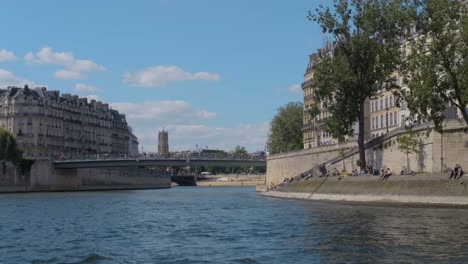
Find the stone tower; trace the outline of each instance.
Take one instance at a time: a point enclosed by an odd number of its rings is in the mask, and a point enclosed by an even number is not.
[[[158,154],[161,155],[165,155],[169,153],[168,134],[168,132],[163,129],[162,131],[159,131],[158,136]]]

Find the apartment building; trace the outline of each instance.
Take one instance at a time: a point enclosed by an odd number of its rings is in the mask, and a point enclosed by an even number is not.
[[[44,87],[31,89],[26,86],[24,88],[10,87],[0,90],[0,126],[16,135],[19,147],[24,151],[25,155],[32,157],[73,158],[80,158],[93,155],[129,155],[129,142],[131,135],[124,115],[115,110],[110,109],[108,104],[93,100],[89,101],[85,98],[80,98],[76,95],[62,94],[58,91],[49,91]]]
[[[323,103],[319,106],[319,115],[313,116],[310,112],[312,108],[314,98],[313,80],[315,71],[317,67],[325,57],[329,57],[333,58],[336,54],[337,42],[330,42],[322,48],[318,49],[316,53],[309,55],[309,60],[302,85],[304,101],[303,126],[302,130],[303,132],[303,139],[304,149],[313,148],[323,146],[338,144],[338,140],[332,137],[331,134],[326,131],[326,120],[330,117],[330,113]],[[365,138],[369,138],[369,127],[370,125],[368,120],[369,114],[369,102],[365,102]],[[346,141],[353,140],[357,140],[359,129],[357,122],[354,126],[354,134],[350,137],[345,138]]]
[[[312,148],[324,145],[334,144],[338,143],[336,139],[332,138],[330,134],[325,129],[325,121],[331,115],[323,105],[320,106],[320,112],[318,116],[313,116],[310,111],[312,109],[313,101],[313,80],[315,71],[318,64],[320,64],[321,60],[327,56],[331,57],[335,56],[336,46],[336,42],[330,42],[325,47],[318,49],[316,53],[309,55],[309,60],[302,85],[304,101],[303,128],[302,127],[303,136],[304,149]]]

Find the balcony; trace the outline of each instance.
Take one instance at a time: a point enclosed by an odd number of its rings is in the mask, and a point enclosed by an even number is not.
[[[312,99],[313,99],[313,94],[309,94],[309,95],[304,96],[304,101],[308,101]]]
[[[312,78],[311,80],[306,81],[302,83],[301,87],[304,88],[308,86],[311,86],[313,82]]]

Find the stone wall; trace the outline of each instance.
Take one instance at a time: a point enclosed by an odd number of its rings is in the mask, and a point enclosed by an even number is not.
[[[460,180],[449,180],[446,174],[439,173],[437,174],[423,174],[411,176],[407,175],[403,176],[392,176],[386,181],[379,181],[379,177],[375,176],[365,176],[347,177],[341,178],[337,177],[319,178],[314,178],[293,183],[285,187],[279,191],[267,191],[262,194],[276,197],[317,200],[345,201],[354,202],[372,202],[395,203],[429,204],[452,205],[468,205],[468,184],[464,178]]]
[[[409,168],[416,172],[438,172],[445,171],[447,167],[453,168],[456,163],[466,167],[464,171],[468,171],[468,128],[461,121],[455,120],[446,123],[444,127],[444,132],[441,134],[433,130],[432,126],[424,125],[420,126],[413,129],[419,141],[418,150],[418,154],[409,154]],[[355,143],[350,142],[343,145],[338,145],[299,151],[285,154],[274,155],[267,157],[267,185],[275,185],[282,181],[286,178],[295,177],[313,168],[314,166],[325,163],[330,171],[336,168],[340,171],[344,168],[349,172],[358,167],[357,162],[359,155],[357,151],[357,147]],[[390,167],[394,173],[398,174],[401,170],[407,166],[407,159],[406,154],[402,153],[398,148],[397,137],[407,133],[407,131],[401,130],[390,134],[381,142],[366,149],[366,159],[367,163],[378,169],[383,168]],[[330,163],[329,161],[334,158],[339,157],[340,149],[356,153],[347,155],[346,158]]]
[[[357,148],[356,142],[349,142],[344,144],[338,145],[325,146],[281,154],[267,156],[267,185],[275,185],[280,182],[282,182],[285,178],[289,178],[297,176],[302,173],[339,155],[340,150],[344,149],[346,151]]]
[[[24,177],[14,165],[10,162],[0,162],[0,191],[2,191],[8,189],[25,189],[27,185],[26,184],[26,177]]]

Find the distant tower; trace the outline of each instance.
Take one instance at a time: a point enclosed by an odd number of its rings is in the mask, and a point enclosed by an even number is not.
[[[161,155],[165,155],[169,153],[168,134],[168,132],[163,129],[162,131],[159,131],[158,136],[158,154]]]

